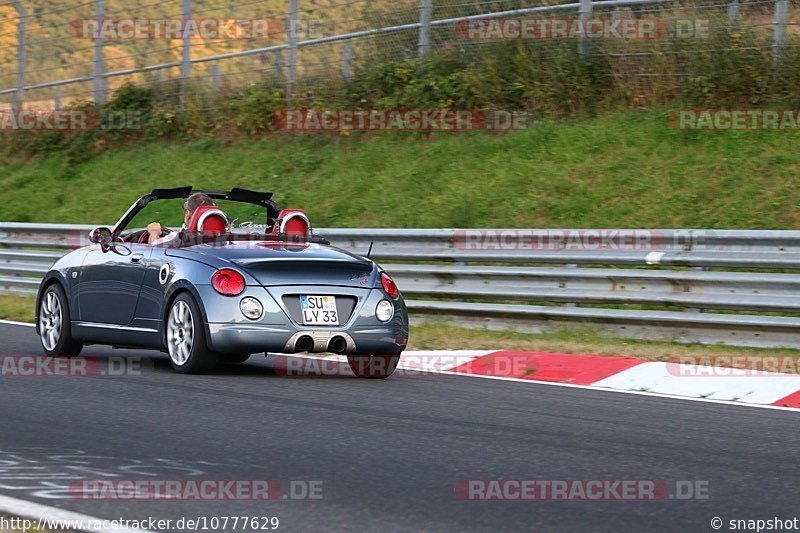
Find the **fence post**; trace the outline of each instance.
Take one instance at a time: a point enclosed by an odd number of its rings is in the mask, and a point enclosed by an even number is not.
[[[13,5],[18,15],[18,54],[17,65],[16,88],[12,102],[12,108],[15,113],[21,111],[24,99],[25,76],[26,66],[26,49],[27,51],[26,38],[27,12],[22,4],[21,0],[13,0]]]
[[[420,0],[420,27],[418,49],[419,57],[425,57],[430,52],[431,44],[430,38],[431,32],[432,4],[432,0]]]
[[[788,0],[777,0],[775,4],[774,19],[774,37],[773,60],[774,67],[778,67],[780,62],[782,53],[785,43],[785,33],[787,22],[788,4]]]
[[[288,70],[286,80],[286,95],[287,105],[291,103],[297,72],[297,50],[298,36],[297,28],[299,12],[298,0],[290,0],[289,17],[289,41]]]
[[[54,111],[58,112],[61,111],[62,107],[61,102],[61,92],[60,88],[56,87],[54,90],[53,95],[54,107]]]
[[[191,43],[189,33],[186,29],[186,26],[191,17],[191,0],[183,0],[183,9],[182,13],[184,28],[182,40],[182,55],[179,94],[179,108],[182,113],[185,109],[187,84],[191,74]]]
[[[592,9],[592,0],[580,0],[579,16],[580,24],[580,28],[578,48],[579,56],[584,60],[588,54],[588,49],[586,32],[587,20],[591,17]]]
[[[211,68],[212,82],[213,88],[216,92],[220,89],[221,85],[221,80],[220,67],[218,62],[214,62]]]
[[[97,107],[101,106],[105,103],[106,95],[105,87],[106,83],[104,76],[104,59],[103,52],[104,40],[103,33],[100,31],[98,37],[93,40],[94,50],[93,96],[94,103]],[[104,20],[104,0],[95,0],[95,17],[98,22]]]
[[[348,81],[352,81],[353,75],[352,66],[353,54],[352,45],[352,41],[346,40],[343,45],[343,63],[342,72],[344,80]]]
[[[283,78],[283,54],[281,50],[276,50],[274,54],[275,74],[277,79]]]
[[[728,9],[727,14],[730,21],[734,21],[738,17],[739,9],[739,0],[731,0],[728,5]]]

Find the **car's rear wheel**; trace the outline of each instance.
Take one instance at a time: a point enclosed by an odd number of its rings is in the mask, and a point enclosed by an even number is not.
[[[352,372],[359,378],[376,379],[383,379],[387,378],[393,374],[399,362],[400,356],[398,355],[391,356],[387,355],[348,355],[347,360]]]
[[[41,298],[39,308],[38,329],[40,340],[46,355],[51,357],[76,356],[80,354],[83,344],[73,339],[71,333],[71,327],[69,307],[65,292],[60,283],[52,283],[45,291]]]
[[[250,358],[251,354],[224,354],[220,356],[220,362],[227,363],[244,363]]]
[[[205,333],[199,308],[194,299],[189,293],[182,293],[174,301],[166,318],[166,344],[173,369],[178,373],[193,374],[207,373],[215,367],[218,361],[218,356],[208,349]]]

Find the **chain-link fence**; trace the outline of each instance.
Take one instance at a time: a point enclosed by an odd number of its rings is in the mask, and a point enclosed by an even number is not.
[[[580,1],[557,5],[543,0],[171,0],[132,2],[123,0],[7,0],[0,4],[0,107],[57,108],[76,101],[105,102],[123,83],[146,84],[181,103],[193,100],[198,109],[214,110],[208,96],[248,86],[274,87],[280,97],[290,101],[333,81],[352,81],[377,64],[446,53],[464,62],[504,62],[497,69],[529,70],[546,63],[549,70],[541,76],[531,75],[523,82],[497,80],[510,86],[496,89],[498,93],[524,92],[540,82],[566,94],[576,89],[560,81],[560,72],[576,68],[576,58],[586,62],[587,76],[603,76],[603,84],[616,86],[631,102],[663,92],[674,94],[681,78],[697,76],[698,58],[730,60],[726,52],[733,48],[770,58],[775,69],[780,63],[800,20],[800,13],[789,0],[697,0],[693,1],[637,0]],[[511,42],[525,50],[527,61],[516,64],[514,57],[494,53]],[[726,40],[707,38],[721,27],[728,30]],[[704,82],[695,80],[690,90],[702,91]],[[735,28],[747,29],[747,38],[736,32]],[[733,65],[746,75],[747,65]]]

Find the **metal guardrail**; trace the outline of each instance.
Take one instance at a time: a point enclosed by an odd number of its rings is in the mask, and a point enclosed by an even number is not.
[[[800,231],[680,230],[651,231],[659,237],[657,246],[641,250],[584,250],[525,247],[482,249],[466,245],[465,232],[481,232],[477,230],[331,229],[317,230],[335,245],[365,255],[372,244],[372,258],[382,263],[403,290],[414,320],[440,319],[470,326],[536,332],[554,328],[587,325],[616,335],[641,338],[663,338],[683,342],[718,343],[747,346],[800,348]],[[90,226],[0,223],[0,293],[33,294],[44,272],[69,249],[86,244]],[[517,234],[523,230],[495,230]]]

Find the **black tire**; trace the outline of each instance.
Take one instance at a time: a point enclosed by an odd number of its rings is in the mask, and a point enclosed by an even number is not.
[[[71,317],[66,293],[60,283],[55,282],[46,288],[39,302],[37,329],[42,346],[46,355],[50,357],[62,357],[79,356],[84,344],[73,339],[71,332]]]
[[[398,355],[393,356],[389,355],[349,355],[347,358],[349,366],[356,377],[367,379],[385,379],[393,374],[399,362],[400,356]]]
[[[204,325],[199,308],[191,294],[182,292],[173,302],[166,317],[164,328],[166,345],[172,367],[176,372],[184,374],[201,374],[210,372],[218,364],[218,355],[208,348]]]
[[[220,357],[220,362],[225,363],[245,363],[249,359],[252,354],[221,354]]]

